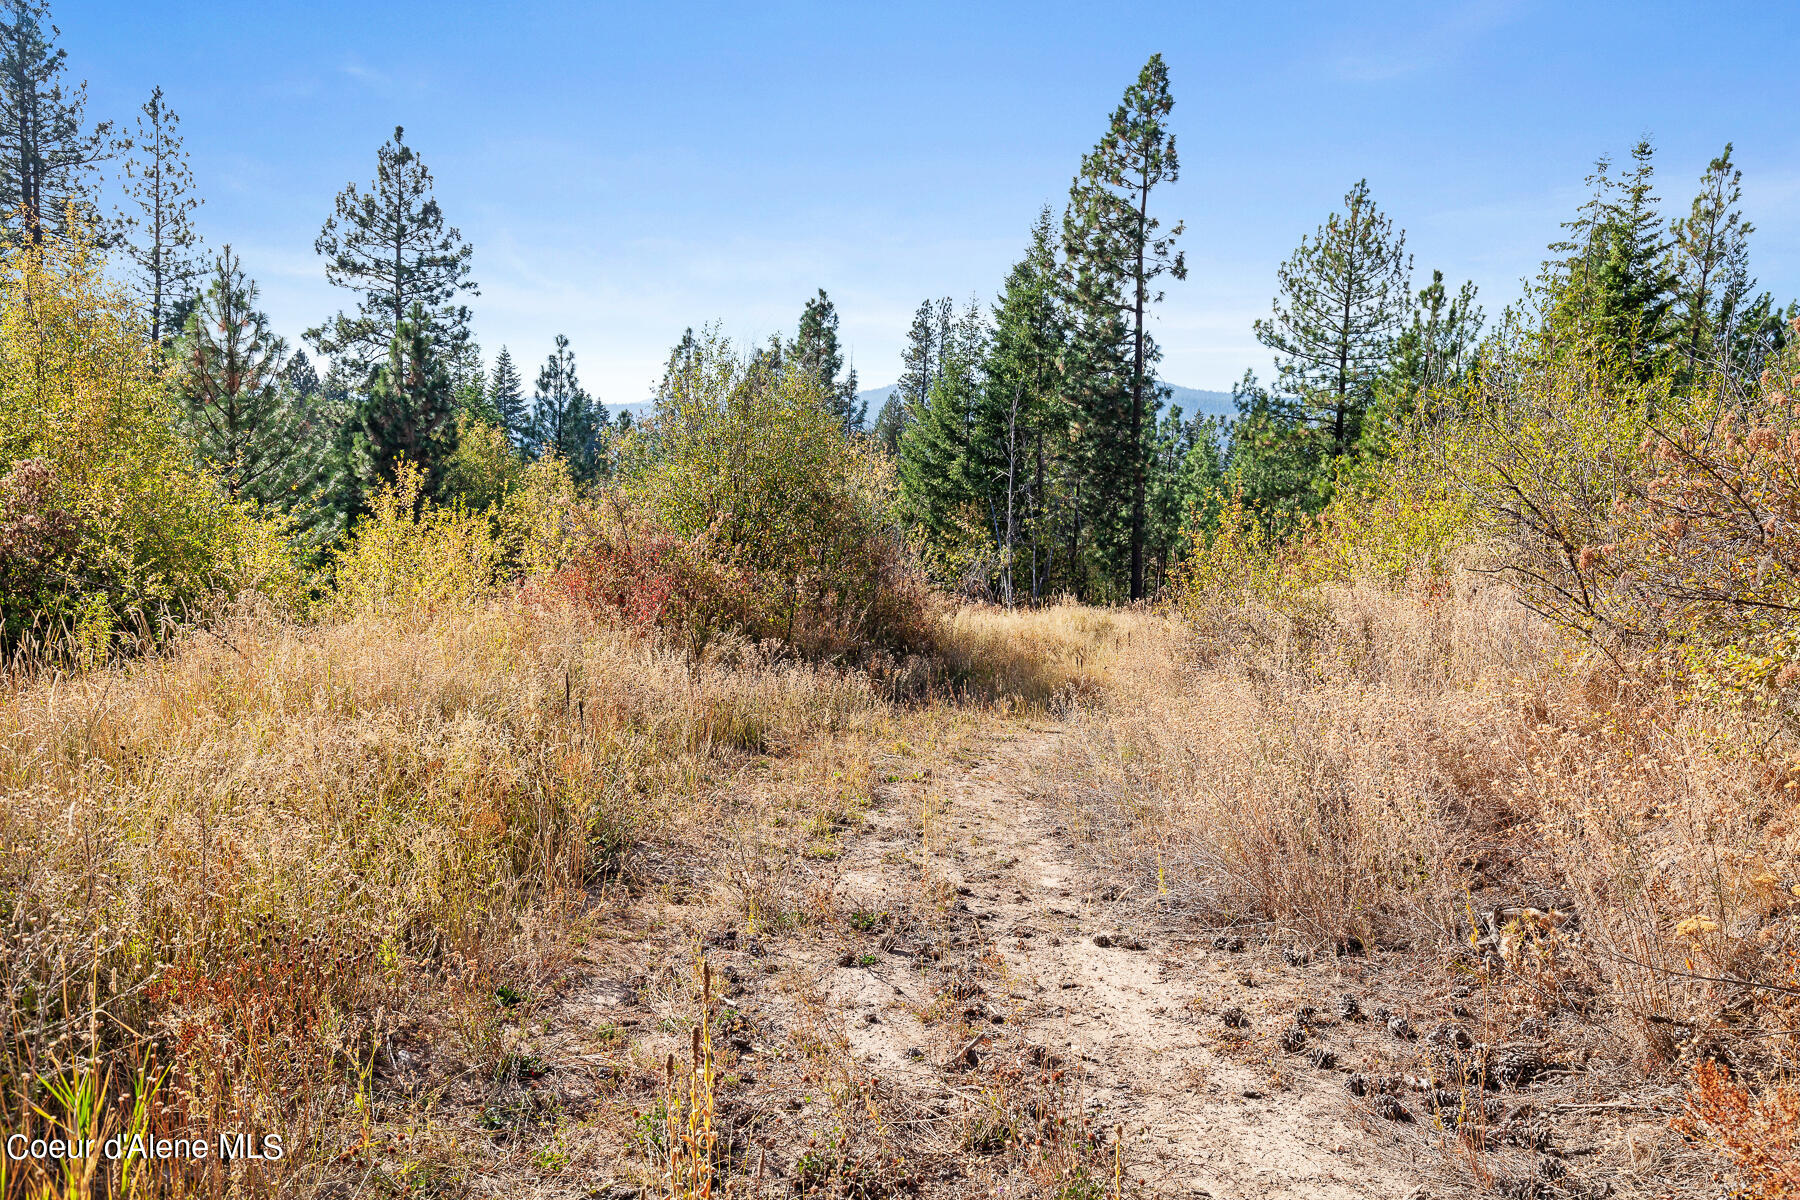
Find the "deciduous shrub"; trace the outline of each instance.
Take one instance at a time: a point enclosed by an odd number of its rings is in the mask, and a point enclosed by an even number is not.
[[[503,550],[487,514],[437,507],[422,499],[424,475],[415,465],[402,461],[397,465],[395,482],[383,486],[372,498],[372,512],[356,525],[334,561],[335,585],[324,606],[338,615],[386,612],[472,601],[487,595],[497,583]]]
[[[716,612],[703,619],[728,616],[753,636],[778,638],[811,654],[834,654],[872,648],[903,653],[927,648],[933,631],[930,593],[899,530],[891,468],[829,412],[821,382],[799,366],[743,358],[718,332],[708,330],[687,360],[675,364],[655,422],[626,446],[621,502],[637,514],[618,523],[583,559],[600,579],[591,594],[611,595],[618,580],[643,571],[671,591],[655,604],[664,623],[684,624],[677,592],[705,593]],[[606,537],[630,538],[630,550]]]
[[[258,589],[285,604],[297,599],[303,582],[298,563],[278,525],[259,518],[249,504],[232,501],[199,464],[176,428],[173,409],[150,360],[132,303],[103,277],[104,260],[79,229],[70,238],[0,245],[0,473],[9,472],[2,521],[11,540],[5,552],[5,636],[9,648],[33,631],[44,640],[80,627],[89,646],[103,652],[117,629],[133,625],[154,631],[162,619],[245,589]]]

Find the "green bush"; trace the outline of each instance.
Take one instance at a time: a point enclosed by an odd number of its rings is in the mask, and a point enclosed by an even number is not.
[[[127,296],[104,279],[104,259],[79,229],[70,237],[0,245],[0,476],[0,580],[6,648],[31,640],[63,643],[73,633],[83,655],[104,655],[125,630],[156,635],[164,622],[250,588],[286,605],[298,600],[305,582],[282,526],[260,518],[248,503],[230,500],[177,430],[174,409],[143,341],[138,312]]]
[[[901,532],[891,467],[860,438],[846,435],[819,380],[801,367],[743,358],[716,331],[707,330],[690,356],[675,366],[655,420],[628,440],[623,463],[622,502],[639,512],[644,525],[687,544],[689,553],[705,556],[744,588],[740,619],[751,636],[778,638],[808,653],[831,654],[873,647],[900,653],[926,649],[932,640],[932,598]]]

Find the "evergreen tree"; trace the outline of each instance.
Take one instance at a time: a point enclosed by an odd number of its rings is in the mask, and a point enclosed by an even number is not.
[[[574,355],[566,336],[559,334],[538,378],[531,424],[530,450],[537,455],[555,455],[567,461],[572,475],[578,482],[590,482],[604,473],[608,414],[606,408],[590,397],[579,383]]]
[[[1709,364],[1740,370],[1747,364],[1734,361],[1733,347],[1746,323],[1758,324],[1751,310],[1768,306],[1767,297],[1752,299],[1755,283],[1749,269],[1748,239],[1755,229],[1741,214],[1741,173],[1732,162],[1733,147],[1728,142],[1721,155],[1710,161],[1687,217],[1674,222],[1671,229],[1676,263],[1672,321],[1678,332],[1679,368],[1686,376]]]
[[[1060,366],[1066,335],[1061,307],[1055,235],[1051,210],[1046,206],[1033,227],[1028,251],[1009,273],[994,314],[994,329],[986,360],[983,402],[974,425],[977,442],[989,448],[979,463],[989,476],[988,491],[1003,498],[994,503],[996,538],[1001,550],[1002,598],[1011,602],[1021,533],[1028,543],[1027,580],[1033,600],[1044,596],[1050,564],[1048,505],[1049,474],[1058,431],[1066,426],[1068,417],[1061,390]]]
[[[1395,341],[1389,365],[1379,387],[1384,415],[1387,421],[1402,421],[1415,412],[1423,398],[1442,394],[1462,383],[1471,367],[1485,315],[1475,300],[1476,290],[1473,282],[1467,280],[1453,298],[1444,287],[1442,270],[1433,270],[1432,283],[1418,293],[1410,322]]]
[[[288,360],[284,373],[285,382],[298,398],[304,401],[310,401],[321,393],[321,381],[309,358],[303,349],[296,349]]]
[[[0,216],[8,225],[19,222],[27,239],[37,243],[45,233],[64,233],[71,208],[79,219],[94,222],[98,165],[109,156],[111,122],[85,127],[86,82],[65,88],[66,51],[54,45],[61,32],[49,22],[48,5],[41,0],[6,0],[0,7]]]
[[[392,140],[378,149],[377,176],[365,195],[353,182],[337,195],[334,214],[327,219],[314,246],[325,261],[328,281],[360,294],[356,315],[340,314],[305,335],[325,354],[346,356],[365,370],[387,358],[401,323],[416,311],[423,323],[413,321],[409,338],[422,336],[442,353],[451,353],[466,339],[469,310],[457,300],[462,293],[480,294],[470,278],[472,250],[455,227],[446,227],[429,170],[403,139],[403,128],[396,127]]]
[[[938,301],[927,300],[920,302],[901,354],[902,372],[879,414],[874,428],[874,440],[891,454],[897,454],[900,440],[909,424],[924,407],[931,388],[941,370],[944,348],[948,340],[953,319],[953,302],[946,296]]]
[[[685,380],[691,379],[701,363],[701,347],[692,328],[688,326],[668,357],[656,394],[659,405],[674,400],[678,389]]]
[[[148,299],[149,334],[153,344],[160,343],[165,333],[181,328],[169,323],[173,301],[188,294],[195,267],[193,253],[199,241],[191,216],[201,202],[194,194],[193,178],[179,129],[179,117],[165,105],[161,87],[156,87],[140,111],[135,137],[124,145],[130,151],[125,162],[126,190],[136,210],[122,216],[125,251],[137,268]]]
[[[976,408],[981,394],[988,333],[978,305],[972,301],[963,318],[954,325],[944,351],[944,361],[922,407],[900,437],[897,473],[907,511],[933,547],[949,551],[952,558],[966,550],[964,532],[969,522],[969,508],[982,499],[970,458]]]
[[[1179,558],[1193,517],[1206,515],[1197,511],[1216,499],[1223,480],[1222,433],[1218,419],[1199,414],[1187,420],[1177,405],[1165,415],[1157,431],[1150,480],[1148,551],[1151,591],[1160,591],[1170,581],[1170,573]]]
[[[451,385],[452,393],[458,412],[479,423],[502,427],[501,415],[489,400],[487,375],[479,345],[473,337],[469,337],[443,355]]]
[[[524,401],[522,380],[508,348],[504,344],[495,361],[487,392],[489,404],[516,446],[523,444],[529,431],[529,421]]]
[[[1671,318],[1675,283],[1670,256],[1671,240],[1667,237],[1653,189],[1653,148],[1643,139],[1632,149],[1633,169],[1619,183],[1600,235],[1600,254],[1594,277],[1594,320],[1598,334],[1619,353],[1638,377],[1648,379],[1664,368],[1675,330]]]
[[[848,435],[862,429],[867,415],[866,404],[857,400],[856,374],[853,367],[843,379],[838,378],[844,364],[838,337],[839,319],[835,307],[823,288],[805,304],[794,340],[787,349],[786,357],[789,362],[816,378]]]
[[[230,494],[246,496],[267,504],[289,507],[297,500],[296,489],[306,478],[303,448],[295,443],[300,414],[296,392],[286,384],[286,342],[270,330],[267,316],[256,308],[258,289],[228,244],[215,258],[209,281],[176,346],[176,392],[201,455],[216,469]]]
[[[1561,256],[1546,263],[1543,275],[1555,300],[1575,313],[1579,324],[1590,323],[1597,278],[1605,246],[1605,234],[1617,185],[1611,174],[1612,159],[1603,153],[1584,182],[1588,196],[1573,219],[1562,224],[1566,236],[1549,247],[1552,254]]]
[[[387,361],[374,370],[363,402],[353,444],[357,480],[363,497],[396,478],[398,463],[404,459],[423,473],[425,494],[433,499],[440,493],[446,464],[456,448],[455,404],[447,368],[435,352],[431,334],[431,314],[422,303],[416,303],[402,319],[391,342]]]
[[[905,407],[900,398],[900,394],[897,387],[889,392],[878,413],[871,434],[873,442],[890,456],[897,454],[900,439],[907,424]]]
[[[1150,444],[1160,402],[1153,371],[1158,355],[1146,328],[1150,306],[1163,299],[1154,282],[1166,273],[1178,280],[1186,278],[1185,257],[1173,247],[1184,227],[1178,223],[1164,235],[1149,208],[1155,188],[1180,176],[1175,140],[1166,123],[1174,104],[1163,57],[1152,55],[1114,113],[1108,131],[1084,161],[1072,188],[1064,232],[1070,258],[1076,263],[1077,303],[1084,307],[1113,306],[1124,316],[1127,354],[1123,405],[1113,402],[1110,386],[1094,394],[1104,401],[1090,416],[1101,436],[1096,464],[1122,486],[1129,503],[1129,595],[1134,601],[1144,596],[1144,560]]]
[[[1279,388],[1302,401],[1308,416],[1326,433],[1330,455],[1341,458],[1358,442],[1362,421],[1410,308],[1411,258],[1404,252],[1405,237],[1371,200],[1366,181],[1359,181],[1344,197],[1345,212],[1333,213],[1278,271],[1279,288],[1270,319],[1255,321],[1257,340],[1277,354]]]
[[[1320,486],[1328,481],[1320,471],[1330,454],[1329,430],[1322,430],[1309,419],[1308,408],[1297,398],[1279,394],[1259,383],[1253,371],[1248,371],[1233,389],[1235,416],[1228,427],[1225,460],[1228,487],[1240,493],[1245,506],[1273,530],[1288,530],[1297,518],[1321,502]]]

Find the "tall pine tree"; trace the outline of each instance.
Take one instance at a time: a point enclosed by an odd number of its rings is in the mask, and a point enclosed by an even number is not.
[[[1597,331],[1640,379],[1648,379],[1667,367],[1676,332],[1672,318],[1675,282],[1670,254],[1671,242],[1659,211],[1654,190],[1653,147],[1643,139],[1632,150],[1633,170],[1620,180],[1600,234],[1595,278],[1593,315]]]
[[[538,376],[531,425],[530,452],[539,455],[554,455],[568,462],[571,474],[579,482],[590,482],[604,473],[608,416],[606,408],[588,395],[578,380],[575,357],[566,336],[558,334],[554,346]]]
[[[228,244],[216,255],[207,285],[175,346],[175,390],[200,453],[220,475],[230,493],[286,509],[302,499],[301,487],[313,481],[307,468],[308,450],[299,439],[302,411],[298,395],[286,382],[286,343],[269,328],[268,318],[255,306],[259,291]]]
[[[0,6],[0,220],[10,226],[21,225],[25,238],[37,243],[46,233],[65,233],[70,211],[79,219],[94,224],[98,165],[110,155],[111,122],[89,128],[85,123],[86,82],[67,87],[63,79],[67,52],[54,44],[61,32],[49,22],[48,5],[40,0],[8,0]]]
[[[823,288],[805,304],[793,342],[787,347],[786,361],[815,377],[848,434],[861,430],[867,417],[866,403],[858,402],[856,372],[852,367],[844,378],[839,377],[844,361],[838,338],[839,318],[834,305]]]
[[[529,422],[523,394],[523,382],[508,348],[504,344],[495,361],[487,392],[488,402],[516,446],[523,445],[529,433]]]
[[[194,193],[194,181],[179,129],[179,116],[166,106],[160,86],[141,107],[134,137],[124,144],[129,153],[125,161],[126,191],[133,208],[121,217],[126,252],[138,270],[145,297],[151,343],[160,343],[166,332],[176,332],[169,324],[173,304],[188,294],[195,269],[194,251],[199,241],[191,216],[201,201]]]
[[[1050,562],[1048,503],[1051,461],[1069,419],[1061,388],[1061,363],[1066,337],[1060,299],[1056,237],[1051,210],[1046,206],[1033,227],[1027,254],[1010,270],[994,313],[994,327],[986,359],[983,401],[976,420],[975,438],[989,448],[981,464],[989,478],[988,491],[997,494],[994,523],[1001,552],[1002,598],[1010,603],[1014,594],[1021,537],[1027,542],[1026,584],[1034,601],[1044,596]]]
[[[378,150],[376,178],[365,194],[352,182],[337,196],[333,215],[326,220],[314,247],[324,259],[329,282],[360,294],[355,315],[340,314],[305,335],[325,354],[345,357],[365,369],[384,361],[403,321],[411,323],[409,338],[423,336],[439,353],[449,355],[468,337],[469,310],[458,297],[480,292],[470,278],[472,249],[455,227],[447,226],[435,195],[432,175],[413,149],[404,143],[403,129],[397,126],[392,139]],[[420,321],[408,320],[417,309]]]
[[[1756,348],[1765,343],[1773,304],[1767,293],[1753,298],[1756,282],[1749,269],[1749,239],[1755,228],[1739,210],[1742,173],[1732,162],[1733,147],[1728,142],[1721,154],[1710,162],[1687,216],[1672,223],[1675,270],[1673,322],[1678,332],[1678,369],[1687,377],[1706,367],[1719,367],[1743,377],[1759,373],[1762,359]]]
[[[1405,236],[1375,205],[1365,181],[1359,181],[1344,197],[1344,211],[1332,213],[1311,239],[1303,238],[1298,250],[1278,269],[1278,292],[1270,318],[1254,322],[1256,338],[1277,355],[1278,387],[1299,399],[1326,437],[1329,454],[1341,458],[1355,445],[1379,380],[1410,311],[1411,258],[1404,251]]]
[[[1163,299],[1155,281],[1166,273],[1179,281],[1187,276],[1184,257],[1173,245],[1184,229],[1179,222],[1165,234],[1149,209],[1155,189],[1180,177],[1175,139],[1167,123],[1174,104],[1165,63],[1160,55],[1152,55],[1114,113],[1107,132],[1085,160],[1071,190],[1064,237],[1074,270],[1076,304],[1089,311],[1090,353],[1104,349],[1105,307],[1114,307],[1122,321],[1125,361],[1115,366],[1098,360],[1089,365],[1103,376],[1104,384],[1090,393],[1098,403],[1089,416],[1094,435],[1095,465],[1124,490],[1128,505],[1129,597],[1134,600],[1144,597],[1144,559],[1151,446],[1160,401],[1154,375],[1157,352],[1147,328],[1150,307]],[[1123,368],[1123,395],[1115,398],[1116,384],[1109,379]]]
[[[978,529],[989,522],[983,495],[971,458],[975,417],[981,394],[988,332],[978,304],[972,301],[962,318],[953,325],[943,352],[942,365],[929,390],[924,405],[901,435],[897,471],[905,505],[912,522],[927,536],[928,545],[939,551],[939,570],[960,576],[974,547],[966,545],[971,527]],[[961,578],[946,578],[946,582],[961,583]]]
[[[398,464],[403,460],[419,468],[424,478],[424,495],[435,499],[441,491],[445,468],[456,447],[456,407],[446,366],[436,353],[431,334],[431,315],[422,303],[416,303],[402,319],[390,344],[387,360],[375,369],[362,404],[354,445],[356,473],[363,497],[396,478]]]

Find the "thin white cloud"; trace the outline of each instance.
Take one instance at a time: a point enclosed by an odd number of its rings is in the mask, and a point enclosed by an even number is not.
[[[1348,82],[1368,83],[1383,82],[1454,61],[1481,38],[1513,19],[1521,7],[1519,0],[1471,0],[1415,28],[1387,28],[1357,37],[1355,44],[1339,48],[1333,63],[1339,76]]]

